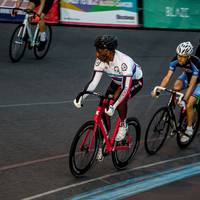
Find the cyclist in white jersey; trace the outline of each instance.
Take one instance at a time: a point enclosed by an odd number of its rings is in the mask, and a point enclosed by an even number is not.
[[[143,75],[141,67],[136,63],[127,55],[117,50],[116,49],[118,44],[116,36],[106,35],[97,37],[94,44],[96,48],[96,60],[94,66],[94,72],[91,80],[85,87],[83,91],[79,93],[79,94],[74,101],[74,105],[79,109],[82,105],[82,101],[88,96],[82,94],[86,91],[94,91],[100,81],[101,78],[104,72],[112,79],[111,83],[107,90],[106,95],[113,94],[114,96],[114,102],[105,112],[108,116],[112,116],[117,108],[121,121],[119,129],[116,137],[116,141],[120,141],[124,139],[128,127],[126,123],[127,107],[127,102],[129,98],[133,97],[136,93],[140,91],[143,85]]]

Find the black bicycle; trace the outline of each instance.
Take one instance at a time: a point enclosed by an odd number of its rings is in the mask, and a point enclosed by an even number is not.
[[[170,89],[165,88],[158,86],[157,85],[154,89],[155,92],[159,90],[160,91],[165,91],[171,94],[170,95],[170,96],[167,106],[162,107],[157,110],[153,116],[149,123],[145,134],[145,138],[144,142],[146,151],[150,154],[154,154],[160,150],[164,143],[166,139],[169,132],[170,132],[169,136],[173,136],[176,135],[176,138],[178,146],[183,149],[187,147],[193,140],[197,132],[199,126],[200,120],[200,106],[199,104],[200,98],[197,99],[197,103],[194,106],[193,130],[193,134],[190,136],[188,141],[184,142],[181,141],[181,137],[185,134],[185,131],[187,126],[187,122],[186,107],[182,107],[178,118],[175,114],[175,111],[176,105],[180,103],[183,97],[183,94]]]

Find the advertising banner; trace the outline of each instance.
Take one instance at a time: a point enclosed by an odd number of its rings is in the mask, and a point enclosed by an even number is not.
[[[157,1],[149,0],[143,0],[144,10],[143,8],[144,18],[144,27],[153,28],[165,28],[184,29],[200,29],[200,1],[198,0],[161,0]]]
[[[16,6],[16,0],[0,0],[0,21],[22,21],[24,17],[24,13],[20,11],[19,11],[17,16],[16,17],[12,17],[11,14],[12,9]],[[59,6],[58,4],[59,0],[54,0],[53,6],[52,7],[48,13],[45,17],[45,22],[52,23],[57,23],[59,22],[58,7]],[[28,4],[29,1],[28,0],[24,0],[20,8],[26,8]],[[37,11],[38,8],[37,7],[35,11]]]
[[[138,25],[138,17],[137,0],[61,0],[60,17],[61,24],[62,23],[80,25],[85,25],[104,26],[108,26],[131,27],[137,27]]]

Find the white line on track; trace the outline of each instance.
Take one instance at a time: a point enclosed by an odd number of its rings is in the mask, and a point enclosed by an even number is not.
[[[23,163],[18,163],[11,165],[4,166],[0,167],[0,172],[7,171],[5,170],[13,169],[26,166],[39,163],[44,162],[50,161],[52,160],[64,158],[68,156],[67,154],[62,154],[54,156],[38,159],[30,161],[22,162]]]
[[[49,105],[62,104],[72,103],[74,101],[72,100],[67,100],[65,101],[59,101],[49,102],[45,102],[29,103],[13,104],[0,104],[0,108],[18,107],[31,106]],[[134,98],[143,98],[151,96],[149,94],[147,95],[139,95]],[[87,99],[86,101],[92,102],[97,101],[97,99]]]
[[[109,174],[99,177],[92,179],[86,180],[88,181],[83,181],[78,183],[65,186],[52,190],[42,193],[32,196],[21,199],[23,200],[29,200],[38,199],[38,198],[53,194],[71,188],[86,184],[100,180],[107,178],[112,176],[121,174],[136,170],[143,169],[167,163],[172,162],[179,160],[195,157],[200,156],[200,153],[196,153],[187,156],[183,156],[171,159],[161,161],[141,166],[126,170],[119,172],[117,172]]]

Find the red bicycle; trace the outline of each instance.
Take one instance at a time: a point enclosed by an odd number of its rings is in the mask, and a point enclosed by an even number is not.
[[[112,160],[115,167],[120,170],[124,168],[128,165],[130,160],[134,157],[138,149],[140,141],[141,133],[141,129],[139,121],[133,117],[127,119],[128,128],[125,139],[119,142],[115,141],[115,138],[117,134],[120,123],[120,118],[118,117],[117,121],[114,127],[113,133],[109,135],[108,127],[108,123],[103,116],[105,116],[105,108],[107,108],[112,101],[110,97],[107,97],[95,92],[85,92],[85,94],[90,94],[98,96],[100,99],[99,105],[97,107],[93,120],[89,121],[85,123],[80,127],[75,136],[71,145],[69,156],[69,167],[72,174],[77,177],[82,175],[90,169],[94,163],[96,159],[99,148],[103,149],[102,150],[102,154],[104,157],[112,153]]]

